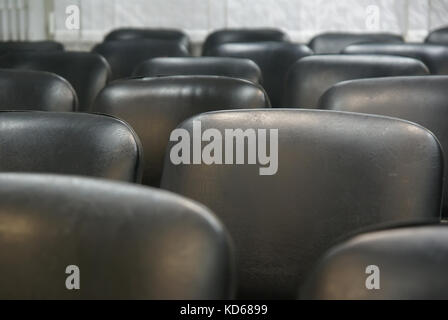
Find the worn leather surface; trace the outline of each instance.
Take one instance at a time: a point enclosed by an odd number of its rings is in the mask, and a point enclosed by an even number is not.
[[[420,124],[435,134],[444,150],[448,150],[448,129],[446,122],[448,115],[448,76],[425,76],[421,77],[401,77],[355,80],[340,83],[334,86],[325,93],[320,100],[319,107],[326,109],[361,113],[382,115],[400,118]],[[445,199],[448,199],[448,186],[445,186]],[[444,203],[444,211],[448,213],[448,204]],[[448,168],[448,160],[445,156],[445,168]],[[445,173],[445,181],[448,182]]]
[[[138,66],[134,72],[134,76],[141,77],[157,77],[166,76],[189,75],[202,75],[223,76],[243,79],[257,83],[262,83],[262,74],[260,69],[256,63],[249,59],[222,57],[169,57],[165,58],[156,58],[145,61]]]
[[[0,69],[0,110],[26,110],[70,112],[77,110],[77,97],[75,92],[71,85],[64,79],[52,73],[29,71]]]
[[[159,190],[98,179],[47,175],[11,174],[1,173],[0,178],[0,261],[0,299],[225,299],[233,297],[233,264],[231,246],[228,236],[222,225],[208,209],[190,200]],[[74,272],[65,273],[68,265],[78,265],[80,273],[80,290],[66,290],[66,279]]]
[[[91,105],[98,92],[106,85],[111,74],[110,68],[106,60],[101,55],[84,52],[39,52],[37,53],[34,52],[30,53],[22,53],[8,54],[0,57],[0,68],[8,68],[44,71],[55,73],[69,81],[76,91],[79,101],[79,106],[78,110],[82,112],[87,112],[91,110]]]
[[[112,79],[116,79],[130,77],[137,66],[144,61],[156,57],[162,57],[179,56],[177,57],[189,56],[188,50],[181,44],[167,40],[143,39],[136,39],[134,40],[120,41],[120,40],[104,42],[95,46],[92,51],[104,56],[110,65],[112,72]]]
[[[0,112],[0,172],[20,172],[53,173],[98,177],[133,182],[139,182],[141,175],[141,147],[138,138],[130,127],[122,121],[111,117],[81,113],[43,112]]]
[[[410,221],[440,218],[440,206],[442,195],[443,160],[441,147],[434,136],[427,130],[413,123],[392,118],[351,113],[317,110],[268,109],[215,112],[199,115],[184,122],[180,127],[186,129],[192,137],[192,120],[201,121],[202,131],[213,128],[224,134],[225,129],[278,129],[278,172],[274,175],[259,175],[260,164],[219,165],[213,164],[175,165],[166,156],[161,187],[183,195],[203,203],[216,213],[226,226],[234,240],[238,264],[238,298],[296,298],[298,289],[316,261],[338,238],[359,229],[381,223],[398,223]],[[174,142],[166,149],[171,150]],[[247,153],[247,143],[243,146]]]
[[[286,107],[305,108],[317,108],[319,98],[333,85],[346,80],[381,77],[398,76],[412,76],[425,75],[429,74],[429,70],[423,62],[412,58],[393,56],[371,55],[315,55],[317,56],[306,57],[298,61],[291,67],[287,77],[283,103]]]
[[[144,165],[143,183],[154,186],[159,186],[163,167],[164,156],[171,132],[183,121],[190,117],[204,112],[227,109],[258,108],[270,107],[269,101],[263,89],[257,85],[245,80],[221,77],[205,76],[175,76],[170,77],[138,79],[114,82],[100,93],[95,103],[94,110],[98,112],[113,115],[125,121],[133,127],[142,142],[144,153]]]
[[[331,32],[317,35],[309,42],[309,46],[315,53],[320,54],[335,54],[339,53],[346,47],[352,44],[371,42],[386,43],[384,42],[399,43],[404,41],[403,37],[399,35],[385,33],[357,34],[355,33]]]
[[[434,225],[432,226],[419,226],[398,228],[361,234],[350,239],[329,250],[321,260],[314,274],[309,278],[301,296],[305,299],[334,299],[391,300],[424,300],[428,299],[441,300],[448,300],[448,280],[446,276],[446,266],[448,262],[448,227],[444,225]],[[379,268],[380,290],[367,290],[365,282],[368,276],[365,268],[370,265],[375,265]]]
[[[225,43],[252,42],[277,41],[283,42],[284,41],[288,41],[289,37],[282,31],[278,29],[272,28],[248,29],[240,29],[237,28],[233,29],[223,29],[215,31],[209,34],[205,40],[203,47],[203,55],[210,55],[209,51],[214,49],[214,47],[218,46]]]
[[[282,107],[281,100],[285,85],[286,75],[290,67],[298,60],[304,57],[311,55],[312,51],[306,46],[301,44],[295,44],[287,42],[260,42],[258,43],[229,43],[216,46],[207,52],[211,56],[233,57],[250,59],[257,63],[262,72],[263,78],[263,86],[266,90],[270,98],[273,107]]]
[[[405,56],[421,60],[430,70],[431,74],[440,75],[448,75],[448,46],[430,44],[412,43],[391,44],[373,43],[368,43],[366,44],[359,44],[346,47],[343,51],[343,53],[352,54],[379,54],[390,55]]]

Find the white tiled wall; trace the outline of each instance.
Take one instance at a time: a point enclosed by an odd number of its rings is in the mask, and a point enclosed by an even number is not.
[[[313,35],[326,31],[351,31],[355,32],[378,31],[401,33],[410,41],[421,41],[429,30],[448,24],[448,0],[54,0],[54,9],[55,39],[65,42],[77,41],[86,42],[94,42],[101,41],[105,33],[114,28],[122,26],[149,27],[170,27],[184,29],[195,42],[201,42],[211,30],[228,27],[278,27],[289,33],[293,40],[300,42],[308,41]],[[71,4],[77,4],[81,10],[81,29],[78,31],[65,29],[65,7]],[[372,6],[378,9],[378,23],[373,25],[369,21]],[[30,1],[52,1],[50,0],[27,0]]]
[[[28,32],[27,19],[27,4],[25,0],[0,0],[0,39],[11,40],[24,40],[28,37],[27,30]]]

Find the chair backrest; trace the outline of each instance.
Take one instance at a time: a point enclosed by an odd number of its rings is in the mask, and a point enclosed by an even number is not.
[[[0,172],[20,172],[53,173],[90,176],[133,182],[139,181],[141,177],[141,147],[138,138],[130,127],[122,121],[112,117],[82,113],[34,112],[0,112]]]
[[[361,113],[382,115],[400,118],[420,124],[435,134],[444,150],[448,150],[448,127],[445,122],[448,117],[448,76],[425,76],[421,77],[398,77],[355,80],[343,82],[334,86],[323,95],[319,103],[319,107],[326,109]],[[448,184],[445,189],[445,197],[444,212],[448,217]],[[445,168],[448,168],[448,158],[445,157]],[[447,177],[444,180],[448,183]]]
[[[272,28],[262,28],[260,29],[223,29],[215,31],[209,34],[206,39],[203,45],[203,55],[209,55],[209,51],[215,47],[225,43],[245,42],[243,43],[252,42],[277,41],[281,42],[289,40],[289,37],[282,31],[278,29]]]
[[[410,122],[386,117],[318,110],[269,109],[214,112],[200,115],[183,122],[176,134],[182,138],[171,142],[167,149],[161,187],[197,200],[212,209],[225,224],[234,240],[237,255],[239,287],[237,295],[241,298],[293,298],[297,296],[297,289],[317,258],[341,236],[357,229],[380,223],[389,223],[440,218],[440,206],[442,194],[443,154],[437,139],[426,129]],[[208,138],[200,144],[200,132]],[[190,160],[186,155],[190,151]]]
[[[226,232],[221,224],[208,209],[189,200],[164,191],[128,184],[113,182],[97,179],[51,175],[21,174],[0,174],[0,219],[1,223],[0,234],[0,299],[225,299],[233,297],[233,266],[231,246]]]
[[[430,43],[439,44],[448,45],[448,27],[444,27],[446,28],[441,28],[430,32],[425,41],[426,43]]]
[[[141,77],[157,77],[166,76],[189,75],[204,75],[221,76],[244,79],[256,83],[262,83],[262,74],[260,69],[256,63],[248,59],[224,57],[169,57],[165,58],[156,58],[145,61],[138,66],[134,72],[134,76]]]
[[[301,297],[305,299],[331,299],[370,300],[374,299],[389,300],[403,300],[448,299],[448,280],[446,276],[446,267],[448,263],[448,227],[443,225],[422,225],[374,231],[355,236],[331,249],[324,255],[314,273],[308,280],[302,291]]]
[[[368,43],[364,44],[350,45],[343,50],[343,53],[350,54],[379,54],[390,55],[405,56],[421,60],[428,68],[432,74],[441,75],[448,75],[448,46],[430,44],[412,43],[386,44],[382,43]]]
[[[307,108],[309,109],[318,107],[318,101],[324,92],[337,83],[347,80],[366,78],[397,76],[411,76],[426,75],[430,72],[423,62],[412,58],[393,56],[369,55],[323,55],[303,58],[293,65],[289,71],[287,78],[283,101],[283,105],[288,107]]]
[[[204,112],[217,110],[249,108],[260,108],[269,107],[269,100],[261,87],[245,80],[221,77],[203,76],[177,76],[171,77],[139,79],[114,82],[102,91],[95,102],[94,111],[112,115],[122,119],[132,126],[140,138],[144,152],[144,164],[143,183],[154,186],[159,186],[162,173],[165,152],[171,133],[181,122],[190,117]]]
[[[386,42],[399,43],[404,41],[403,37],[399,35],[384,33],[365,33],[361,34],[353,33],[339,33],[328,33],[320,34],[316,36],[309,42],[309,46],[315,53],[320,54],[335,54],[340,53],[343,49],[349,45],[358,43],[375,42]]]
[[[177,29],[141,28],[121,28],[113,30],[105,36],[104,41],[127,40],[143,39],[168,40],[177,42],[181,44],[187,48],[190,46],[190,41],[188,36],[182,31]]]
[[[233,57],[251,59],[259,66],[262,72],[263,80],[263,86],[266,90],[270,98],[273,107],[281,107],[281,99],[284,88],[286,75],[290,67],[298,60],[313,53],[307,46],[299,44],[295,44],[287,42],[255,42],[253,43],[229,43],[220,45],[215,47],[208,52],[210,56]]]
[[[144,61],[156,57],[168,57],[172,56],[176,57],[189,56],[188,50],[181,44],[171,41],[166,40],[134,39],[136,40],[118,41],[120,40],[106,42],[99,44],[92,49],[92,51],[104,56],[109,63],[112,71],[112,79],[116,79],[130,77],[137,66]]]
[[[30,51],[36,51],[38,52],[43,51],[47,52],[54,51],[63,51],[64,49],[63,45],[60,43],[52,41],[5,41],[7,42],[0,41],[0,55],[7,53],[21,52]]]
[[[54,73],[66,79],[72,85],[76,92],[79,100],[79,111],[86,112],[90,111],[91,105],[98,92],[106,85],[111,75],[110,67],[105,59],[101,55],[84,52],[38,52],[36,53],[33,52],[29,53],[24,53],[8,54],[0,57],[0,68],[9,68],[31,70],[45,71]]]
[[[52,73],[44,72],[0,69],[0,110],[25,110],[70,112],[77,110],[77,97],[75,92],[71,85],[64,79]]]

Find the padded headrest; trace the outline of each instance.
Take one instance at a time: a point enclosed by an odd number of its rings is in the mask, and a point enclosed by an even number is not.
[[[320,54],[334,54],[339,53],[346,47],[352,44],[370,42],[386,42],[399,43],[404,41],[403,37],[399,35],[384,33],[365,33],[361,34],[353,33],[324,33],[316,36],[309,42],[309,46],[315,53]]]
[[[52,41],[34,41],[36,42],[28,41],[5,41],[7,42],[0,41],[0,55],[2,54],[14,52],[33,51],[63,51],[64,49],[63,45],[60,43]]]
[[[204,75],[223,76],[244,79],[256,83],[260,83],[262,79],[261,69],[252,60],[239,58],[217,57],[184,57],[178,58],[172,57],[170,58],[156,58],[148,60],[139,65],[134,72],[134,76],[147,77],[173,76],[180,75]]]
[[[0,69],[0,110],[25,110],[70,112],[77,110],[77,99],[75,91],[69,83],[64,79],[54,74],[45,72]]]
[[[183,31],[175,29],[164,29],[132,28],[121,28],[113,30],[105,36],[104,41],[126,40],[143,39],[168,40],[175,41],[181,44],[187,48],[189,47],[189,38]]]
[[[14,174],[0,174],[0,261],[0,299],[221,299],[232,298],[232,253],[227,234],[222,225],[208,209],[189,200],[167,192],[134,185],[87,178],[46,175]],[[79,290],[68,290],[66,286],[77,284],[76,275],[79,275]],[[78,270],[66,268],[75,265]]]
[[[340,83],[334,86],[323,95],[319,103],[320,108],[343,111],[382,115],[400,118],[420,124],[435,134],[439,140],[444,150],[448,150],[448,127],[445,122],[448,117],[448,76],[424,76],[422,77],[397,77],[359,80],[354,80]],[[448,199],[448,185],[445,189],[445,199]],[[448,158],[445,156],[445,168],[448,168]],[[448,204],[444,203],[445,211],[448,212]]]
[[[134,182],[139,181],[141,173],[141,148],[138,138],[129,126],[120,120],[106,116],[81,113],[32,112],[0,112],[0,172],[21,172],[54,173],[89,176]]]
[[[110,68],[106,60],[101,55],[84,52],[54,52],[36,53],[32,52],[30,53],[22,53],[8,54],[0,57],[0,68],[8,68],[34,70],[45,71],[54,73],[64,78],[71,83],[78,96],[79,102],[79,111],[88,112],[94,99],[100,90],[106,85],[111,73]]]
[[[431,32],[430,32],[425,41],[428,43],[432,43],[439,44],[448,45],[448,27],[444,28],[443,28],[435,30]]]
[[[137,40],[117,41],[110,41],[99,44],[93,48],[93,52],[98,53],[105,57],[111,66],[113,79],[125,78],[131,76],[135,68],[141,63],[146,60],[157,57],[181,56],[188,56],[189,54],[186,48],[182,45],[173,41],[138,39]]]
[[[448,227],[444,225],[426,225],[382,230],[358,235],[329,250],[321,260],[316,272],[310,278],[302,292],[302,297],[306,299],[393,300],[448,300],[448,280],[446,276],[446,267],[448,263]],[[372,289],[368,290],[365,283],[370,285]]]
[[[309,108],[317,108],[319,99],[323,93],[333,85],[346,80],[365,78],[396,76],[410,76],[425,75],[429,74],[429,70],[423,62],[412,58],[393,56],[369,55],[324,55],[303,58],[293,65],[289,71],[286,84],[283,105],[288,107]]]
[[[260,29],[223,29],[215,31],[209,34],[206,39],[203,45],[203,55],[210,55],[209,51],[215,47],[221,44],[235,42],[253,42],[276,41],[288,41],[289,37],[282,31],[278,29],[272,28],[262,28]]]
[[[212,209],[227,227],[235,242],[238,264],[239,298],[294,298],[305,275],[317,258],[341,236],[357,229],[380,223],[439,218],[442,189],[443,155],[437,139],[427,130],[413,123],[392,118],[341,112],[314,110],[269,109],[214,112],[195,116],[178,126],[189,134],[190,142],[172,141],[167,148],[161,187],[197,200]],[[215,153],[227,160],[221,164],[205,164],[203,160],[198,164],[174,164],[171,160],[181,144],[183,153],[190,145],[191,155],[200,159],[199,153],[193,149],[192,143],[198,145],[199,126],[201,133],[213,134],[213,141],[221,141],[222,147],[230,142],[230,147],[214,148]],[[225,154],[237,143],[228,130],[242,129],[238,136],[244,140],[232,155]],[[203,158],[210,153],[210,143],[204,141],[201,149]],[[270,170],[271,175],[261,175],[263,169]],[[255,164],[247,164],[251,158],[255,160]],[[238,165],[235,159],[243,160]],[[193,136],[193,125],[196,131]]]
[[[343,53],[350,54],[377,54],[392,55],[405,56],[418,59],[425,63],[432,74],[444,75],[448,75],[448,47],[443,45],[421,44],[417,43],[387,44],[368,43],[366,44],[361,44],[349,46],[343,50]]]
[[[124,120],[134,128],[141,140],[144,152],[144,166],[143,183],[154,186],[159,186],[162,172],[165,152],[171,133],[182,121],[194,115],[209,111],[246,108],[260,108],[269,107],[269,100],[261,87],[245,80],[221,77],[203,76],[177,76],[173,77],[138,79],[114,82],[104,89],[99,95],[95,103],[94,111],[112,115]]]
[[[214,56],[245,58],[253,60],[261,69],[263,77],[263,86],[266,90],[270,98],[273,107],[281,107],[281,99],[284,88],[286,75],[290,67],[299,59],[312,54],[312,52],[308,47],[304,45],[285,42],[259,42],[257,43],[229,43],[220,45],[210,50],[208,55]]]

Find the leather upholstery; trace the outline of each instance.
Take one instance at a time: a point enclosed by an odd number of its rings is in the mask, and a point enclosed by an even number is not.
[[[206,76],[177,76],[173,77],[138,79],[114,82],[103,90],[99,95],[95,103],[94,110],[103,113],[113,115],[124,120],[132,126],[140,138],[144,152],[144,165],[143,183],[154,186],[159,186],[163,168],[163,164],[166,147],[171,133],[182,121],[194,115],[209,111],[228,109],[253,108],[269,107],[269,101],[263,89],[257,85],[240,79]]]
[[[411,58],[405,57],[373,55],[323,55],[303,58],[293,65],[288,74],[286,85],[283,105],[290,107],[305,108],[317,108],[319,99],[325,91],[335,84],[343,81],[364,78],[384,77],[393,76],[412,76],[425,75],[429,74],[429,70],[421,61]]]
[[[0,41],[0,55],[7,53],[15,52],[34,51],[39,51],[37,52],[43,51],[47,52],[54,51],[63,51],[64,49],[63,45],[60,43],[52,41],[4,41]]]
[[[101,55],[84,52],[53,52],[49,53],[24,53],[8,54],[0,57],[0,68],[8,68],[34,70],[45,71],[55,73],[69,81],[76,91],[79,101],[79,111],[86,112],[90,111],[91,105],[98,92],[106,85],[111,73],[110,68],[106,60]]]
[[[388,44],[366,43],[368,44],[361,44],[349,46],[343,50],[343,53],[352,54],[377,54],[392,55],[405,56],[418,59],[424,62],[432,74],[441,75],[448,75],[448,47],[441,45],[424,44],[416,43]]]
[[[1,224],[0,233],[0,299],[224,299],[232,297],[233,271],[232,253],[227,233],[220,223],[208,209],[189,200],[163,191],[139,186],[96,179],[63,176],[18,174],[0,174],[0,220]],[[66,290],[66,280],[73,272],[65,273],[68,265],[75,265],[79,267],[80,290]]]
[[[441,28],[430,32],[425,41],[428,43],[440,44],[444,45],[448,45],[448,27],[444,27],[446,28]]]
[[[339,237],[352,231],[379,223],[395,223],[432,218],[440,218],[440,207],[442,192],[443,157],[441,148],[435,137],[427,130],[413,123],[386,117],[318,110],[264,109],[215,112],[199,115],[181,123],[180,128],[186,129],[192,135],[192,121],[201,121],[202,132],[210,128],[216,129],[223,134],[225,129],[278,129],[278,172],[274,175],[259,175],[260,165],[179,164],[175,166],[166,156],[161,187],[199,201],[213,210],[226,226],[234,240],[238,264],[239,298],[295,298],[299,286],[312,265]],[[167,149],[167,154],[174,144],[170,143]],[[248,149],[245,142],[244,151]]]
[[[266,90],[270,98],[273,107],[280,107],[282,94],[284,89],[286,75],[289,69],[297,60],[312,54],[312,52],[307,46],[299,44],[294,44],[286,42],[262,42],[258,43],[233,43],[223,44],[214,48],[209,51],[209,56],[218,56],[244,58],[250,59],[257,63],[262,72],[263,78],[263,86]]]
[[[209,51],[220,45],[225,43],[252,42],[277,41],[283,42],[284,41],[288,41],[289,37],[282,31],[278,29],[272,28],[263,28],[259,29],[223,29],[215,31],[209,34],[205,40],[203,47],[203,55],[210,55]]]
[[[29,71],[0,69],[0,110],[26,110],[70,112],[76,110],[77,106],[77,98],[73,88],[66,80],[52,73]]]
[[[302,297],[306,299],[330,299],[395,300],[448,299],[448,280],[446,276],[446,267],[448,263],[448,227],[444,225],[426,225],[381,230],[358,235],[329,250],[321,260],[316,272],[310,278],[302,292]],[[379,268],[379,290],[366,288],[366,282],[371,272],[366,275],[366,266],[374,265]]]
[[[315,53],[320,54],[335,54],[339,53],[346,47],[352,44],[371,42],[394,43],[399,43],[404,41],[403,37],[399,35],[384,33],[359,34],[353,33],[337,33],[328,33],[320,34],[316,36],[309,42],[309,46]]]
[[[183,31],[175,29],[165,29],[131,28],[121,28],[113,30],[105,36],[104,41],[127,40],[143,39],[162,40],[168,40],[177,42],[181,44],[187,48],[189,48],[190,44],[189,38]]]
[[[399,77],[356,80],[339,83],[327,91],[320,100],[319,107],[333,110],[382,115],[400,118],[420,124],[435,134],[440,142],[444,150],[448,150],[448,129],[446,122],[448,115],[448,76],[425,76],[423,77]],[[448,184],[445,188],[445,199],[448,199]],[[448,213],[448,204],[444,203],[444,211]],[[445,156],[445,168],[448,168],[448,158]],[[444,179],[448,183],[447,174]]]
[[[99,53],[106,58],[111,67],[113,79],[125,78],[131,76],[135,68],[144,61],[155,57],[184,56],[188,56],[189,54],[186,48],[182,45],[173,41],[161,40],[135,39],[137,40],[117,41],[110,41],[99,44],[93,48],[93,52]]]
[[[262,76],[260,68],[253,61],[248,59],[221,57],[184,57],[180,58],[173,57],[169,58],[156,58],[148,60],[139,65],[134,72],[134,76],[145,77],[175,76],[178,75],[206,75],[223,76],[235,78],[239,78],[258,83],[262,82]]]
[[[22,172],[53,173],[90,176],[133,182],[139,181],[141,174],[141,148],[138,138],[129,126],[120,120],[111,117],[81,113],[33,112],[0,112],[0,172]]]

